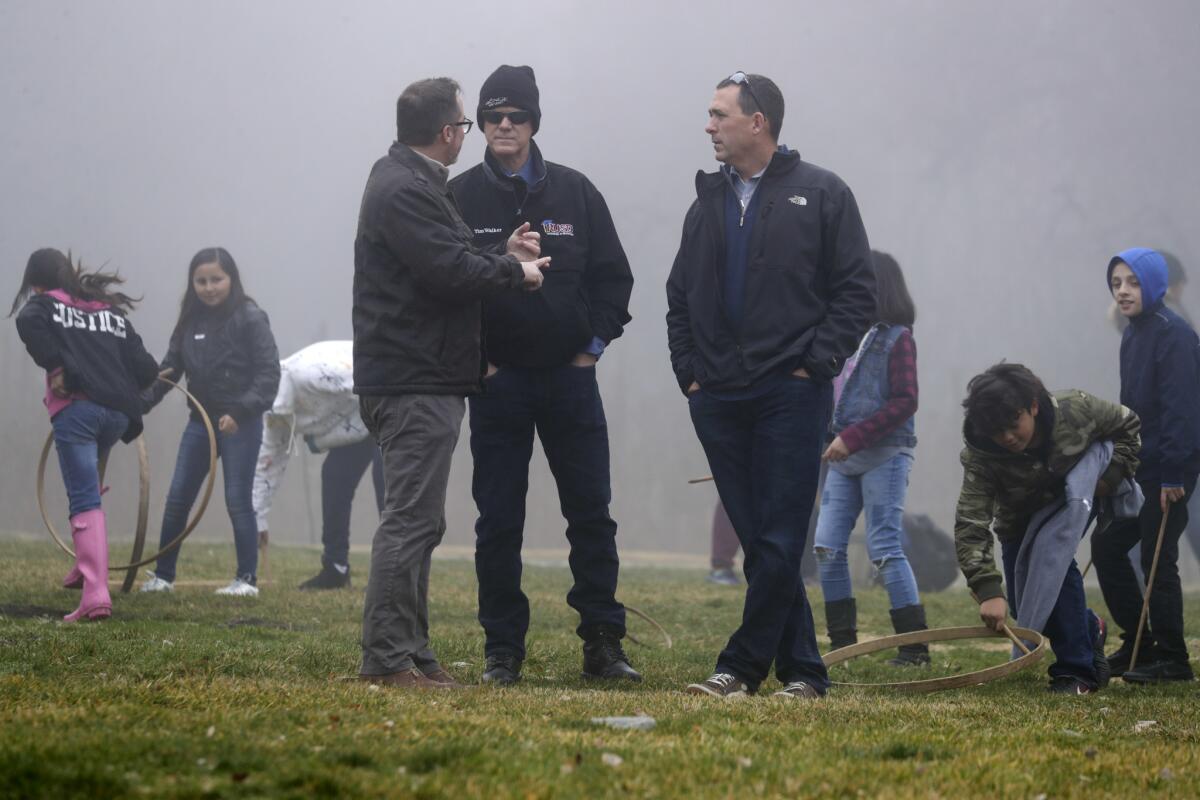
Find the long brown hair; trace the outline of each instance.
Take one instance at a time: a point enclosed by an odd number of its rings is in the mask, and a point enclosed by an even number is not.
[[[90,271],[84,269],[81,260],[73,264],[70,255],[53,248],[44,248],[33,252],[29,258],[20,288],[15,296],[8,317],[13,315],[24,305],[34,287],[46,290],[60,289],[76,299],[106,303],[113,307],[128,312],[142,299],[135,298],[112,288],[125,282],[117,273],[98,270]]]

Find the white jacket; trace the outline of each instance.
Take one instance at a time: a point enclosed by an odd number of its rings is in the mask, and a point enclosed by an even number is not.
[[[268,530],[268,518],[272,498],[281,481],[291,454],[295,437],[301,437],[312,452],[319,453],[332,448],[360,442],[369,435],[360,415],[358,397],[353,394],[353,342],[340,340],[315,343],[297,352],[281,362],[281,380],[273,406],[264,416],[263,436],[253,487],[253,502],[259,530]]]

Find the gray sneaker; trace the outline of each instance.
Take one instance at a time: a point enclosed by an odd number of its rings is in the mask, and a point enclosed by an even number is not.
[[[806,682],[802,681],[794,681],[789,683],[780,690],[773,693],[773,696],[778,697],[793,698],[811,700],[820,699],[821,695],[816,689]]]
[[[148,578],[139,586],[139,592],[173,592],[173,583],[160,578],[152,571],[147,571]]]
[[[741,582],[735,573],[732,568],[719,568],[711,571],[705,579],[708,583],[725,586],[738,586]]]
[[[686,692],[694,694],[703,694],[720,698],[728,698],[743,697],[756,693],[743,681],[730,673],[717,672],[702,682],[688,685]]]

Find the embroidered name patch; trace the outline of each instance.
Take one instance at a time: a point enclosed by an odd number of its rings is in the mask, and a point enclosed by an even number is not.
[[[549,236],[574,236],[573,224],[567,223],[557,223],[552,220],[543,220],[542,223],[543,232]]]
[[[503,104],[508,100],[507,96],[502,97],[490,98],[483,103],[484,108],[493,108]]]
[[[496,227],[486,227],[482,228],[475,228],[473,232],[477,235],[489,234],[502,233],[502,228]]]

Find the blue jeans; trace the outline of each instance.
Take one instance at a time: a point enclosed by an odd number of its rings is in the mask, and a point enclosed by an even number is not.
[[[98,467],[99,462],[126,431],[129,421],[125,414],[87,400],[75,400],[52,418],[52,428],[61,471],[68,498],[71,517],[101,507],[100,486]]]
[[[226,506],[232,523],[237,557],[237,576],[255,584],[258,554],[257,537],[257,524],[252,502],[252,488],[263,427],[262,416],[242,424],[235,434],[216,433],[218,456],[222,460]],[[205,425],[190,418],[182,435],[174,473],[165,504],[159,547],[164,547],[183,531],[192,507],[208,472],[210,450]],[[158,577],[170,582],[175,580],[177,559],[181,548],[176,547],[159,558],[154,571]]]
[[[555,480],[569,546],[569,564],[574,581],[566,602],[580,614],[579,636],[586,638],[600,626],[625,634],[625,609],[615,598],[619,568],[615,538],[618,526],[608,513],[611,496],[607,425],[594,368],[566,365],[554,368],[532,369],[504,366],[485,382],[485,393],[469,398],[471,443],[474,466],[472,489],[479,513],[476,529],[476,569],[479,587],[479,620],[485,632],[485,653],[509,652],[523,659],[530,614],[528,601],[521,589],[522,564],[521,551],[525,521],[528,469],[536,430]]]
[[[324,459],[321,471],[323,565],[348,565],[352,500],[365,471],[371,466],[377,512],[382,513],[385,492],[382,457],[378,446],[373,437],[368,437],[360,442],[330,449]]]
[[[859,513],[865,511],[867,548],[870,559],[879,571],[889,595],[891,609],[898,609],[921,603],[915,578],[902,546],[902,519],[909,474],[913,460],[910,453],[899,453],[877,467],[859,475],[845,475],[831,468],[824,483],[814,545],[825,602],[842,600],[853,596],[847,559],[847,544]]]
[[[689,395],[689,408],[695,429],[707,456],[721,498],[743,548],[747,586],[741,626],[735,631],[717,660],[717,671],[733,674],[755,688],[768,676],[773,661],[780,682],[805,681],[823,694],[830,683],[818,649],[810,606],[799,574],[820,471],[820,455],[831,409],[831,385],[789,376],[763,393],[746,399],[720,400],[702,389]]]
[[[1069,676],[1080,679],[1094,687],[1098,685],[1093,662],[1095,641],[1099,631],[1097,618],[1087,606],[1082,576],[1073,560],[1064,579],[1057,602],[1042,632],[1048,636],[1057,661],[1048,670],[1050,677]],[[1020,549],[1021,540],[1000,542],[1005,584],[1008,588],[1008,600],[1012,618],[1017,619],[1019,611],[1012,593],[1015,563]]]

